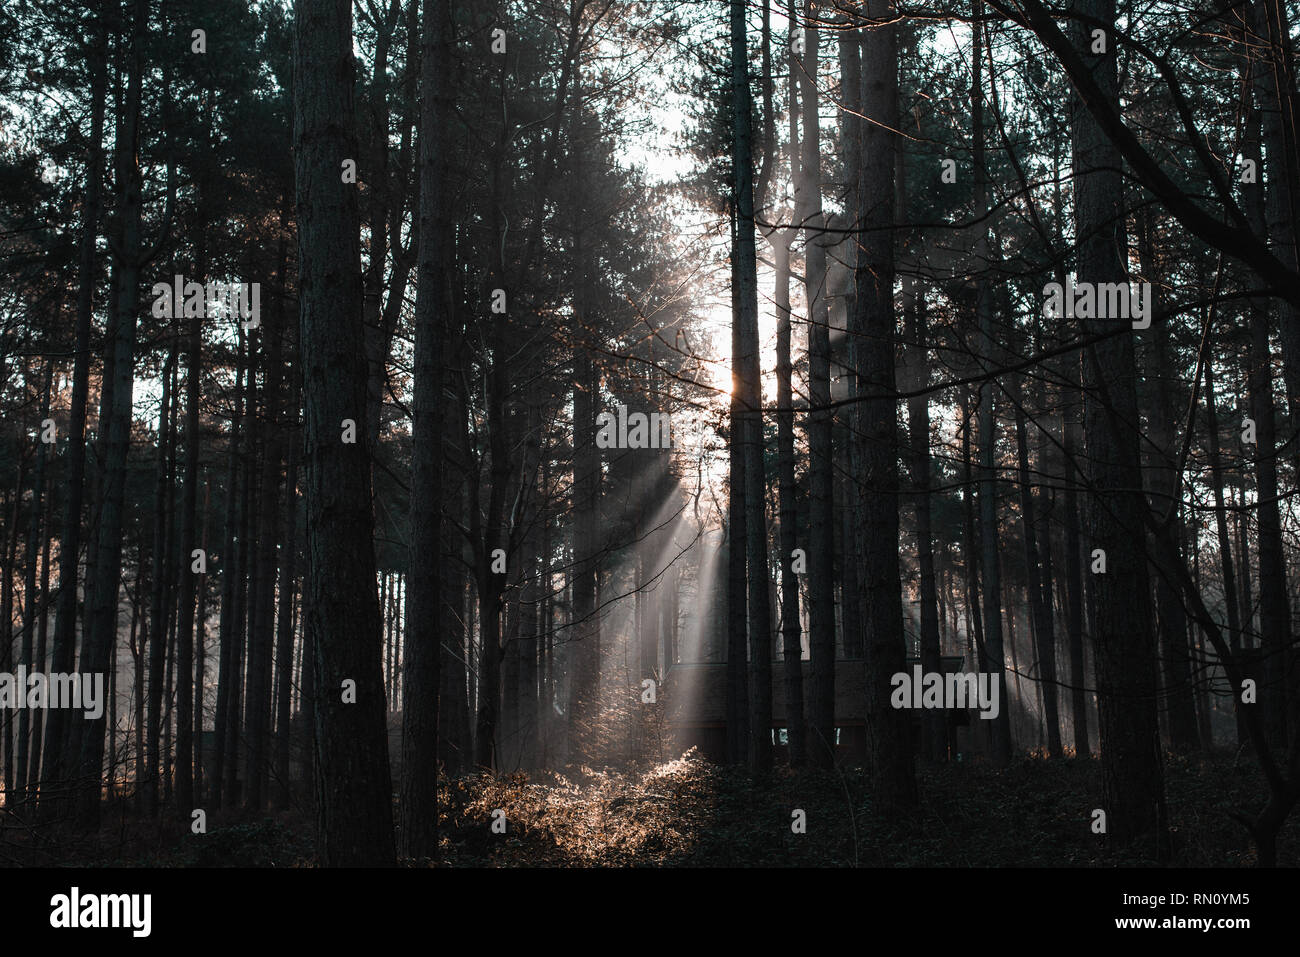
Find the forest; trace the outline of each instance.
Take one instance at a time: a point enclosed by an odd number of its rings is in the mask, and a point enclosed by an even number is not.
[[[0,7],[0,863],[5,866],[302,867],[1274,867],[1300,864],[1300,510],[1300,116],[1296,72],[1300,5],[1284,0],[13,0]]]

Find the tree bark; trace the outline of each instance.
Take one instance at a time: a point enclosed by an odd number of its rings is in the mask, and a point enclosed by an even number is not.
[[[863,471],[858,480],[866,624],[866,717],[870,750],[870,770],[875,804],[887,814],[915,806],[917,795],[907,714],[891,706],[891,677],[904,671],[906,653],[903,621],[899,551],[899,437],[897,433],[897,391],[895,379],[894,230],[896,223],[895,164],[898,122],[897,85],[898,59],[894,12],[889,0],[869,0],[866,13],[875,24],[862,35],[862,75],[862,114],[874,122],[862,124],[862,173],[858,202],[858,223],[864,230],[854,274],[855,296],[850,333],[858,337],[856,369],[862,403],[855,438]]]
[[[1093,616],[1098,680],[1104,806],[1110,839],[1119,846],[1150,842],[1157,857],[1167,852],[1161,746],[1157,718],[1156,646],[1152,630],[1146,548],[1134,546],[1145,541],[1143,512],[1149,507],[1142,492],[1133,335],[1125,333],[1090,345],[1084,354],[1085,428],[1091,488],[1088,546],[1105,551],[1106,573],[1092,575]],[[1127,284],[1122,162],[1118,149],[1076,97],[1073,102],[1072,130],[1079,282]],[[1091,77],[1114,107],[1119,108],[1114,43],[1108,43],[1106,53],[1088,58]],[[1073,9],[1110,29],[1115,17],[1114,0],[1077,0]],[[1082,319],[1082,334],[1099,336],[1127,319]],[[1093,28],[1075,20],[1073,27],[1077,50],[1090,50]]]
[[[994,384],[986,381],[981,388],[978,431],[980,476],[979,503],[983,582],[983,622],[987,667],[992,680],[997,681],[1006,700],[997,717],[990,720],[990,758],[996,766],[1007,766],[1011,758],[1010,700],[1005,675],[998,524],[996,506],[996,421],[993,398]],[[977,21],[973,23],[972,82],[972,108],[974,195],[973,219],[979,220],[988,212],[988,182],[984,152],[982,25]],[[976,281],[976,314],[980,332],[983,365],[988,368],[997,362],[998,347],[993,334],[993,302],[988,277],[981,272]],[[973,249],[976,265],[985,266],[990,262],[987,229],[980,227]],[[983,0],[972,0],[972,11],[975,18],[982,16]]]
[[[1017,451],[1021,505],[1022,531],[1026,561],[1026,589],[1028,593],[1038,667],[1037,681],[1043,701],[1042,717],[1046,725],[1048,753],[1054,759],[1062,756],[1057,698],[1054,633],[1050,591],[1042,588],[1040,554],[1037,542],[1038,524],[1029,471],[1028,442],[1022,393],[1018,398],[1016,417]]]
[[[1070,658],[1071,690],[1071,707],[1075,756],[1086,759],[1091,757],[1087,695],[1089,683],[1084,661],[1084,592],[1078,497],[1077,487],[1081,478],[1075,467],[1079,425],[1074,414],[1070,413],[1065,419],[1063,431],[1064,458],[1068,464],[1065,489],[1065,563],[1067,602],[1066,623]]]
[[[1224,599],[1227,619],[1229,645],[1234,655],[1242,650],[1242,630],[1238,591],[1234,566],[1232,538],[1228,526],[1216,401],[1213,356],[1208,356],[1205,365],[1205,394],[1207,449],[1211,470],[1211,479]],[[1239,694],[1233,692],[1233,696],[1238,745],[1246,744],[1249,738],[1242,712]]]
[[[284,545],[281,560],[275,665],[275,679],[277,687],[277,712],[275,751],[276,807],[288,809],[291,803],[292,685],[295,638],[294,607],[297,594],[297,561],[299,545],[297,516],[298,510],[298,464],[301,447],[301,437],[295,425],[289,432],[288,455],[285,478],[284,527]],[[294,387],[289,408],[298,409],[298,390]]]
[[[1187,616],[1175,582],[1158,575],[1156,583],[1157,642],[1160,652],[1160,674],[1170,746],[1177,753],[1191,752],[1199,747],[1193,692]],[[1154,448],[1150,467],[1154,509],[1169,528],[1171,538],[1180,549],[1183,539],[1181,510],[1182,476],[1178,467],[1179,446],[1177,440],[1171,382],[1174,376],[1166,337],[1158,334],[1151,345],[1149,378],[1154,394],[1150,403],[1151,438]],[[1161,301],[1162,278],[1158,273],[1152,211],[1148,208],[1137,218],[1139,257],[1145,279],[1151,283],[1150,307],[1153,315],[1161,315],[1164,310]]]
[[[32,499],[27,535],[24,586],[24,608],[20,663],[30,674],[34,669],[34,638],[38,608],[48,593],[44,590],[37,592],[37,563],[43,533],[43,501],[49,445],[43,441],[39,444],[32,484]],[[15,768],[5,779],[8,790],[7,804],[21,806],[26,800],[26,783],[29,777],[29,756],[31,752],[31,716],[28,709],[23,709],[19,715]],[[49,417],[50,401],[53,379],[53,363],[47,358],[41,391],[41,402],[37,431],[43,429],[42,423]]]
[[[79,669],[83,683],[98,675],[102,681],[109,668],[116,634],[125,504],[125,482],[130,440],[136,334],[138,317],[143,187],[138,148],[144,65],[143,42],[147,32],[148,0],[133,0],[128,58],[130,64],[118,146],[116,183],[121,231],[111,334],[113,361],[103,374],[114,381],[111,402],[101,411],[100,429],[104,436],[103,494],[98,513],[95,571],[90,588],[86,627]],[[92,832],[99,824],[106,720],[104,715],[79,720],[79,786],[76,796],[76,822],[81,829]]]
[[[424,0],[421,46],[421,85],[424,92],[419,123],[419,235],[412,452],[411,502],[403,682],[406,698],[403,710],[401,804],[401,854],[415,859],[437,856],[437,775],[442,607],[440,562],[442,558],[442,426],[443,422],[442,371],[450,294],[451,226],[447,212],[448,176],[445,136],[452,119],[450,73],[452,14],[449,0]]]
[[[300,347],[303,358],[303,397],[305,413],[304,482],[306,517],[305,634],[315,649],[316,790],[319,857],[324,866],[394,865],[395,855],[384,689],[380,667],[380,613],[377,601],[370,443],[341,443],[342,422],[365,416],[367,371],[362,330],[358,202],[355,188],[340,181],[340,158],[356,157],[352,10],[350,0],[295,3],[295,163],[299,236]],[[345,682],[355,689],[355,702],[344,698]]]
[[[920,655],[923,672],[935,674],[942,672],[942,661],[932,531],[930,479],[931,466],[929,401],[925,394],[917,394],[908,400],[908,429],[910,469],[916,516],[916,543],[919,585],[920,621]],[[902,285],[908,351],[910,355],[906,376],[909,389],[916,393],[928,383],[925,304],[923,291],[918,296],[913,278],[905,275]],[[931,761],[947,760],[947,715],[938,709],[923,713],[925,756]]]
[[[771,617],[767,563],[767,540],[762,431],[752,153],[751,102],[745,5],[739,0],[732,0],[730,16],[732,99],[732,154],[735,231],[733,243],[733,321],[738,327],[739,352],[732,357],[739,388],[740,419],[732,424],[741,430],[744,477],[745,536],[750,683],[749,696],[750,713],[749,768],[758,774],[768,770],[772,763]]]
[[[87,406],[89,394],[91,336],[96,272],[98,221],[100,212],[104,157],[103,144],[107,87],[107,33],[103,3],[95,3],[95,34],[90,50],[90,129],[79,245],[77,314],[73,381],[69,415],[67,464],[64,482],[67,492],[60,536],[59,563],[59,590],[50,666],[52,672],[67,674],[73,670],[76,653],[76,623],[78,604],[78,569],[82,539],[82,511],[85,491]],[[42,818],[59,817],[60,794],[76,756],[63,751],[69,723],[63,709],[51,709],[45,719],[42,792]]]
[[[286,250],[282,242],[270,304],[261,326],[266,364],[263,382],[262,455],[259,487],[254,597],[250,608],[245,726],[244,804],[250,809],[261,810],[267,801],[266,786],[270,761],[271,700],[275,635],[275,581],[279,566],[277,559],[280,538],[283,404],[282,385],[284,374],[284,272],[287,263]],[[287,218],[282,209],[281,226]]]
[[[773,244],[776,265],[777,359],[778,452],[779,513],[781,578],[780,621],[782,638],[786,703],[786,724],[789,764],[795,768],[806,763],[807,750],[804,717],[801,626],[799,616],[799,580],[793,569],[793,552],[798,547],[795,480],[794,419],[791,382],[790,246],[788,233],[783,230]]]
[[[1247,377],[1251,416],[1256,425],[1256,443],[1253,450],[1256,485],[1261,664],[1259,679],[1259,703],[1264,716],[1267,736],[1274,747],[1284,747],[1293,728],[1288,727],[1288,698],[1296,693],[1287,680],[1287,663],[1290,632],[1290,615],[1278,493],[1278,448],[1275,415],[1272,361],[1270,354],[1271,302],[1263,298],[1251,300],[1248,320]],[[1243,154],[1261,168],[1264,161],[1261,146],[1261,115],[1272,77],[1266,74],[1256,82],[1256,98],[1246,115]],[[1247,190],[1242,206],[1253,231],[1262,236],[1267,235],[1265,200],[1259,188]],[[1289,191],[1291,184],[1270,178],[1269,188]],[[1284,306],[1282,321],[1294,320],[1294,310]]]
[[[795,222],[804,224],[805,260],[805,297],[808,307],[809,414],[807,420],[810,486],[808,539],[804,546],[808,561],[810,670],[812,674],[808,715],[808,761],[815,767],[828,768],[834,766],[836,741],[835,698],[836,649],[833,558],[835,541],[833,436],[834,414],[831,410],[829,316],[826,285],[827,267],[820,168],[819,98],[815,80],[818,73],[819,34],[814,2],[807,0],[805,8],[804,53],[802,64],[791,63],[791,70],[798,76],[803,132],[799,169],[795,182]],[[857,581],[852,542],[844,541],[845,579]],[[845,97],[856,107],[860,90],[853,90]],[[851,46],[858,40],[851,31],[844,42]],[[850,203],[857,196],[850,190]]]

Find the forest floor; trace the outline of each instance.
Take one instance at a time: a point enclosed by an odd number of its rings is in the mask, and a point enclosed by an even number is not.
[[[793,772],[782,767],[758,782],[741,769],[712,765],[692,751],[672,762],[617,771],[584,769],[494,778],[485,774],[441,782],[441,866],[456,867],[974,866],[1099,867],[1157,865],[1142,853],[1116,854],[1091,827],[1101,785],[1099,762],[1023,757],[1004,771],[974,764],[919,768],[920,807],[900,820],[885,821],[873,809],[868,779],[861,769]],[[1252,761],[1223,753],[1189,759],[1166,757],[1166,791],[1175,867],[1252,867],[1255,854],[1245,832],[1230,812],[1254,813],[1266,797],[1262,779]],[[101,841],[100,863],[155,866],[312,866],[312,819],[299,811],[272,816],[209,820],[207,834],[193,835],[178,825],[169,838],[144,823],[119,828],[112,852]],[[1300,815],[1293,814],[1278,841],[1280,866],[1300,864]],[[803,810],[806,830],[795,834],[796,810]]]
[[[900,821],[886,822],[873,809],[867,775],[860,769],[792,772],[781,768],[760,782],[737,768],[718,767],[689,753],[681,759],[640,771],[586,772],[579,777],[467,778],[452,782],[443,805],[443,861],[450,866],[848,866],[886,867],[989,866],[1071,867],[1157,865],[1154,859],[1111,853],[1090,826],[1101,788],[1099,761],[1022,759],[1004,771],[972,764],[925,768],[918,771],[920,809]],[[1256,810],[1267,796],[1262,778],[1252,762],[1219,755],[1194,759],[1166,758],[1166,785],[1175,867],[1254,866],[1254,852],[1244,829],[1229,813]],[[1279,842],[1279,865],[1296,865],[1300,823],[1293,814]],[[505,811],[506,834],[491,833],[492,811]],[[805,811],[806,832],[794,833],[795,810]]]

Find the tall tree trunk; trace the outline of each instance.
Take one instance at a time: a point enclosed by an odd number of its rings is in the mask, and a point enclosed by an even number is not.
[[[807,420],[810,484],[808,541],[803,545],[808,559],[810,668],[812,676],[808,714],[808,759],[813,766],[827,768],[836,763],[835,680],[836,652],[833,555],[835,538],[833,441],[834,414],[831,409],[829,315],[826,293],[827,261],[820,170],[819,97],[817,87],[819,40],[814,2],[807,0],[805,10],[803,64],[791,63],[791,71],[798,77],[803,131],[799,169],[795,182],[795,220],[804,224],[805,256],[805,296],[808,307],[809,414]],[[844,541],[844,580],[857,580],[852,541]],[[856,106],[859,91],[852,90],[850,103]],[[850,33],[846,45],[856,45],[856,36]]]
[[[297,591],[297,560],[299,543],[297,517],[298,465],[302,442],[295,425],[289,432],[287,465],[285,474],[284,545],[281,560],[275,665],[275,679],[277,687],[277,714],[274,765],[276,785],[275,805],[282,809],[290,808],[291,802],[292,682],[295,641],[294,608]],[[289,409],[298,409],[298,390],[295,381]]]
[[[861,405],[855,438],[863,471],[858,477],[867,642],[866,651],[866,715],[874,799],[885,813],[915,805],[917,794],[909,732],[909,715],[891,706],[892,675],[904,672],[906,658],[899,553],[899,437],[897,433],[897,391],[895,377],[894,239],[896,194],[895,185],[898,115],[897,92],[898,59],[895,14],[888,0],[869,0],[867,11],[874,24],[862,34],[862,73],[862,112],[871,122],[862,125],[862,175],[858,197],[858,222],[864,230],[854,274],[855,295],[850,333],[859,338],[856,360]]]
[[[275,581],[277,572],[281,508],[279,498],[282,457],[283,381],[285,276],[288,252],[283,239],[288,211],[281,208],[281,239],[270,303],[261,326],[266,363],[263,381],[263,416],[261,426],[263,452],[259,487],[254,598],[251,604],[248,647],[247,692],[245,700],[245,740],[244,805],[257,811],[266,804],[265,784],[269,773],[271,700],[275,630]]]
[[[234,800],[234,794],[225,789],[227,742],[232,726],[238,725],[238,709],[232,710],[232,686],[238,682],[236,648],[238,581],[242,571],[239,560],[243,507],[239,466],[245,397],[245,350],[243,329],[237,331],[235,370],[234,403],[230,425],[225,509],[226,523],[223,547],[221,552],[222,590],[220,604],[217,696],[214,717],[211,775],[211,801],[218,808]]]
[[[236,806],[246,803],[249,788],[247,754],[249,746],[248,709],[247,701],[256,681],[249,671],[256,625],[259,587],[262,583],[259,566],[261,551],[257,544],[257,525],[259,518],[259,487],[262,457],[265,453],[265,430],[259,426],[259,400],[265,406],[265,379],[259,384],[256,367],[266,359],[258,356],[257,337],[250,335],[248,354],[249,364],[245,398],[241,487],[242,496],[241,525],[238,562],[240,570],[236,611],[235,682],[232,686],[230,735],[228,741],[227,767],[230,802]]]
[[[78,604],[78,568],[82,538],[82,511],[85,487],[86,445],[85,439],[90,373],[90,343],[96,274],[97,242],[104,159],[105,106],[108,80],[106,57],[107,33],[103,0],[94,4],[95,16],[94,39],[89,51],[90,69],[90,129],[79,239],[77,315],[73,380],[69,414],[67,463],[63,481],[67,491],[60,537],[59,562],[59,590],[50,666],[50,672],[67,674],[73,671],[76,654],[76,623]],[[41,795],[42,817],[60,817],[61,792],[76,756],[63,752],[69,721],[63,709],[50,709],[45,721],[42,789],[51,793]]]
[[[354,186],[340,182],[340,157],[356,157],[352,8],[349,0],[318,3],[295,2],[295,163],[299,241],[300,344],[305,415],[304,476],[307,560],[304,596],[305,639],[315,646],[316,793],[319,856],[325,866],[394,865],[395,853],[384,692],[380,667],[380,615],[377,601],[370,443],[341,443],[342,422],[364,417],[367,380],[361,314],[358,200]],[[344,695],[350,685],[356,700]]]
[[[47,651],[48,621],[51,602],[49,581],[50,573],[51,527],[53,523],[54,502],[52,494],[46,498],[46,513],[40,591],[44,597],[39,618],[35,662],[38,669],[46,671]],[[37,795],[41,775],[42,710],[38,709],[32,718],[32,741],[27,788],[30,795]]]
[[[1084,591],[1077,487],[1081,477],[1075,467],[1079,425],[1075,414],[1072,410],[1066,416],[1063,428],[1063,447],[1067,470],[1065,485],[1065,561],[1067,604],[1066,623],[1069,649],[1071,682],[1071,703],[1075,756],[1086,759],[1091,756],[1088,728],[1088,688],[1090,684],[1085,670],[1083,629],[1084,621]]]
[[[442,605],[440,562],[442,555],[442,370],[450,295],[451,226],[446,207],[448,168],[443,133],[451,122],[451,10],[449,0],[424,0],[421,52],[421,82],[424,93],[419,124],[419,240],[416,315],[416,358],[412,437],[412,487],[421,491],[411,496],[405,644],[403,670],[406,703],[403,711],[401,803],[402,854],[414,858],[433,857],[437,849],[437,775]]]
[[[480,627],[479,672],[475,735],[475,763],[479,768],[499,768],[498,728],[501,699],[502,629],[503,601],[509,568],[504,572],[495,571],[497,554],[504,552],[508,561],[510,544],[505,523],[511,467],[508,449],[513,445],[508,435],[506,351],[505,318],[494,323],[491,334],[491,366],[487,375],[487,425],[490,462],[490,483],[486,514],[478,540],[481,544],[477,557],[477,573]],[[504,224],[492,234],[504,237]],[[496,275],[504,275],[504,263],[500,263]]]
[[[778,453],[779,516],[781,576],[780,622],[781,626],[786,704],[786,726],[790,765],[796,768],[805,764],[807,751],[804,717],[801,628],[799,616],[799,580],[794,571],[794,551],[798,546],[795,477],[794,420],[791,380],[790,249],[789,233],[783,229],[773,244],[776,264],[777,359]]]
[[[730,219],[732,259],[731,270],[733,287],[731,344],[732,348],[732,383],[728,422],[728,449],[729,455],[727,545],[727,670],[726,693],[727,759],[732,764],[741,764],[746,760],[750,733],[748,662],[748,620],[746,578],[746,557],[747,526],[742,388],[739,360],[743,350],[742,331],[735,291],[738,263],[736,244],[737,217],[733,203]]]
[[[205,719],[204,708],[206,687],[207,605],[208,590],[206,574],[198,583],[193,680],[193,745],[194,749],[193,770],[193,790],[195,803],[202,803],[204,798],[204,775],[203,748]],[[209,520],[211,483],[204,485],[203,516],[200,545],[205,555],[209,555]]]
[[[467,635],[464,608],[468,582],[465,563],[461,557],[463,545],[449,518],[444,515],[440,566],[442,599],[439,613],[442,624],[440,672],[439,757],[449,775],[455,775],[467,767],[470,757],[470,741],[468,711]],[[447,515],[456,514],[450,509],[463,507],[464,491],[449,480],[457,472],[449,472],[444,478],[444,498],[451,503]],[[443,431],[452,431],[448,424],[456,421],[462,406],[453,399],[444,405]]]
[[[524,577],[519,611],[520,627],[517,642],[519,649],[519,686],[517,731],[520,766],[527,770],[536,766],[537,755],[538,721],[537,660],[540,614],[547,572],[538,541],[539,530],[531,530],[524,540],[521,563]],[[544,485],[540,502],[546,502]]]
[[[381,418],[391,337],[386,333],[382,319],[381,301],[386,263],[390,205],[392,201],[392,184],[389,170],[390,132],[390,107],[388,95],[388,62],[396,16],[399,11],[396,3],[382,4],[372,7],[375,30],[374,42],[373,76],[367,92],[369,123],[365,128],[361,148],[368,158],[370,188],[367,194],[368,259],[363,278],[362,306],[364,343],[367,361],[367,400],[364,423],[364,429],[370,443],[377,446],[381,428]]]
[[[986,672],[991,669],[987,657],[980,602],[981,561],[974,502],[976,485],[973,476],[971,442],[975,402],[968,388],[963,394],[962,413],[962,468],[963,494],[963,557],[966,573],[966,605],[969,623],[967,639],[968,651],[972,644],[976,651],[976,670]]]
[[[16,566],[23,486],[26,475],[27,455],[21,455],[19,461],[14,488],[10,498],[11,514],[6,527],[6,539],[3,545],[3,573],[0,577],[0,666],[0,673],[13,673],[13,639],[14,577],[11,572]],[[3,760],[3,777],[6,783],[3,791],[8,792],[8,781],[13,777],[14,751],[13,730],[10,715],[0,716],[0,756]],[[5,806],[9,807],[10,803],[6,794]]]
[[[1278,493],[1277,445],[1272,362],[1270,352],[1271,302],[1261,298],[1252,300],[1248,321],[1247,376],[1251,417],[1256,425],[1255,461],[1261,661],[1259,680],[1259,700],[1269,741],[1275,747],[1284,747],[1293,728],[1287,728],[1288,697],[1297,693],[1286,681],[1290,620]],[[1256,101],[1247,113],[1243,155],[1260,167],[1263,163],[1260,123],[1262,102],[1267,102],[1268,83],[1274,78],[1267,74],[1257,81]],[[1256,235],[1267,235],[1264,195],[1257,188],[1248,190],[1242,203],[1248,221]],[[1270,180],[1270,187],[1288,191],[1291,185]],[[1294,312],[1283,312],[1283,320],[1294,320]]]
[[[739,0],[732,0],[730,19],[732,95],[732,143],[733,195],[736,223],[733,250],[733,322],[739,326],[739,352],[732,358],[739,375],[741,419],[732,425],[741,429],[744,464],[745,539],[748,604],[750,737],[749,766],[753,772],[766,772],[772,765],[771,615],[768,577],[765,480],[762,447],[761,389],[757,305],[757,285],[753,189],[751,103],[745,5]]]
[[[133,0],[132,22],[129,44],[129,76],[118,147],[116,184],[119,191],[118,209],[122,227],[112,330],[113,364],[105,367],[104,377],[114,379],[112,403],[101,412],[100,429],[104,436],[103,498],[99,504],[95,567],[79,670],[83,682],[106,676],[116,637],[125,504],[125,482],[130,440],[136,334],[138,317],[143,188],[138,148],[144,65],[144,43],[149,12],[148,0]],[[98,718],[85,717],[80,723],[79,788],[76,795],[76,820],[82,830],[94,830],[99,824],[106,719],[102,713]]]
[[[1057,699],[1054,634],[1050,591],[1042,589],[1040,555],[1037,542],[1038,524],[1029,473],[1028,442],[1022,393],[1017,399],[1016,421],[1017,451],[1021,503],[1022,531],[1026,561],[1026,589],[1028,593],[1038,667],[1037,681],[1043,701],[1042,716],[1046,724],[1049,757],[1058,758],[1062,756]]]
[[[192,682],[194,649],[194,609],[196,593],[202,580],[194,569],[194,549],[198,547],[196,536],[197,489],[199,473],[199,431],[202,366],[202,317],[191,318],[187,344],[188,358],[186,398],[184,484],[180,530],[180,564],[179,628],[177,642],[176,777],[178,813],[188,821],[194,803],[193,774],[193,720],[194,703]],[[201,282],[206,269],[200,253],[195,280]]]
[[[1149,507],[1143,494],[1133,336],[1126,330],[1088,347],[1084,353],[1085,429],[1091,488],[1088,545],[1105,553],[1106,572],[1093,575],[1093,617],[1099,692],[1103,790],[1109,837],[1120,847],[1150,840],[1158,857],[1167,851],[1161,746],[1157,717],[1156,649],[1151,620],[1146,549],[1134,546],[1145,541],[1143,510]],[[1079,282],[1127,284],[1122,164],[1119,152],[1076,95],[1072,102],[1073,163]],[[1074,11],[1092,20],[1072,22],[1076,48],[1089,51],[1095,22],[1111,34],[1115,16],[1114,0],[1075,0]],[[1088,66],[1103,95],[1118,109],[1115,43],[1108,43],[1105,54],[1090,56]],[[1083,319],[1080,331],[1086,336],[1103,335],[1127,319]]]
[[[1296,195],[1300,182],[1300,137],[1294,57],[1287,5],[1279,0],[1254,0],[1246,7],[1255,49],[1264,49],[1264,62],[1254,66],[1255,107],[1261,113],[1264,162],[1256,167],[1264,173],[1267,236],[1270,247],[1286,267],[1300,270],[1300,247],[1297,243],[1300,213]],[[1289,301],[1281,300],[1278,305],[1280,315],[1279,332],[1283,362],[1283,379],[1292,418],[1300,417],[1300,313]],[[1287,689],[1293,692],[1300,690],[1292,680]]]
[[[1156,583],[1156,615],[1163,702],[1171,749],[1179,753],[1194,751],[1199,747],[1193,692],[1187,616],[1176,582],[1159,573]],[[1167,338],[1158,334],[1151,345],[1149,377],[1154,394],[1150,403],[1151,440],[1155,448],[1151,457],[1153,507],[1178,547],[1182,547],[1181,489],[1182,479],[1178,464],[1179,447],[1175,425],[1174,401],[1171,383],[1174,375]],[[1151,300],[1149,306],[1154,316],[1164,312],[1161,300],[1162,279],[1157,262],[1152,211],[1148,208],[1137,217],[1139,257],[1145,280],[1151,283]]]
[[[1005,766],[1010,762],[1012,749],[1009,698],[1005,675],[998,526],[996,504],[996,422],[993,398],[995,385],[987,380],[981,388],[978,432],[980,471],[979,504],[983,575],[983,621],[987,668],[992,681],[997,682],[1008,701],[990,722],[990,755],[994,765]],[[973,220],[980,221],[988,211],[988,182],[984,152],[985,135],[983,115],[983,28],[978,18],[982,16],[983,0],[972,0],[973,23],[972,80],[972,109],[974,192]],[[999,350],[993,334],[993,303],[989,280],[983,273],[976,278],[976,314],[979,327],[983,363],[987,369],[996,362]],[[977,263],[986,264],[990,261],[987,229],[980,226],[974,245],[974,258]]]
[[[1205,365],[1206,442],[1211,469],[1211,479],[1224,599],[1231,651],[1236,656],[1242,649],[1242,626],[1233,556],[1233,546],[1227,520],[1227,508],[1224,497],[1224,483],[1215,392],[1214,364],[1212,356],[1208,356]],[[1245,744],[1249,739],[1239,694],[1234,691],[1233,696],[1238,745]]]
[[[601,466],[595,440],[599,384],[591,356],[595,344],[587,342],[587,288],[589,281],[588,243],[580,201],[575,202],[573,256],[574,269],[573,308],[577,350],[574,367],[574,473],[572,497],[573,524],[572,601],[568,641],[570,676],[568,711],[569,756],[576,762],[586,758],[592,723],[596,715],[600,668],[600,625],[597,606],[601,480]],[[582,190],[585,173],[579,150],[574,172],[575,189]],[[575,110],[575,134],[580,131],[579,113]]]
[[[918,393],[908,400],[909,461],[916,516],[916,545],[919,583],[920,621],[920,655],[923,672],[933,674],[941,673],[942,662],[933,547],[930,490],[930,421],[928,395]],[[923,290],[918,296],[913,278],[908,274],[902,282],[908,361],[905,380],[910,391],[916,392],[928,385],[925,302]],[[947,760],[947,717],[943,711],[935,709],[923,713],[925,756],[932,761]]]
[[[41,539],[45,531],[42,521],[46,466],[49,446],[43,440],[39,445],[32,485],[32,499],[27,536],[24,587],[24,610],[20,665],[30,673],[34,671],[34,637],[39,606],[43,605],[47,591],[37,592],[37,565]],[[24,804],[26,796],[25,787],[29,777],[28,767],[31,744],[31,727],[30,708],[20,710],[15,769],[6,779],[9,794],[8,801],[16,805]],[[53,380],[53,363],[47,358],[41,391],[41,402],[37,431],[44,429],[42,423],[48,418]]]

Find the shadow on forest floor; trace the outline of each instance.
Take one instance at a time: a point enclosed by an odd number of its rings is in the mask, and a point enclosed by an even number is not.
[[[1101,837],[1091,832],[1092,810],[1099,804],[1100,766],[1096,761],[1022,759],[1006,770],[956,765],[920,769],[921,806],[915,814],[894,822],[881,821],[873,811],[867,777],[860,768],[795,773],[782,768],[758,782],[739,769],[715,766],[689,753],[682,759],[641,771],[584,772],[580,779],[546,772],[534,778],[461,778],[444,787],[442,859],[449,866],[1075,866],[1155,866],[1154,860],[1108,852]],[[1254,766],[1220,755],[1202,759],[1166,758],[1167,799],[1177,866],[1253,866],[1253,850],[1242,827],[1230,819],[1228,811],[1257,808],[1266,794]],[[1295,865],[1299,825],[1293,816],[1279,843],[1279,864]],[[794,810],[805,811],[807,833],[792,833]],[[506,834],[491,832],[495,809],[505,811]]]
[[[1073,867],[1155,866],[1156,862],[1139,854],[1112,853],[1091,829],[1092,811],[1100,801],[1099,762],[1024,757],[1002,772],[980,765],[925,766],[917,772],[922,804],[912,815],[886,822],[874,812],[867,775],[860,768],[794,772],[782,767],[758,781],[742,769],[713,765],[691,751],[676,761],[620,770],[571,769],[505,776],[473,775],[440,781],[441,867],[588,867],[845,866],[891,867],[988,866]],[[206,834],[194,835],[179,819],[163,826],[123,814],[94,839],[62,843],[5,840],[8,863],[184,867],[311,867],[314,862],[313,818],[301,809],[274,815],[213,814]],[[1266,788],[1252,761],[1223,754],[1188,759],[1166,756],[1166,791],[1176,867],[1252,867],[1255,853],[1242,827],[1228,816],[1232,810],[1252,813],[1262,805]],[[1300,864],[1300,814],[1293,814],[1278,840],[1279,865]],[[795,810],[804,811],[806,833],[792,831]],[[504,811],[505,833],[493,832],[494,811]]]

